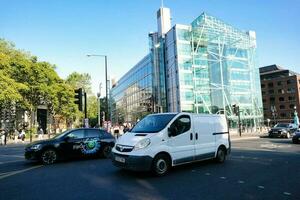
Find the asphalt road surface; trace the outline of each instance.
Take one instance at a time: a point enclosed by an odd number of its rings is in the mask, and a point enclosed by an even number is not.
[[[114,167],[109,159],[88,159],[62,162],[49,166],[43,166],[37,163],[25,161],[23,157],[23,145],[0,147],[0,199],[26,199],[30,200],[39,199],[90,199],[112,199],[116,200],[123,199],[239,199],[273,199],[300,199],[300,145],[292,144],[290,139],[279,139],[259,138],[253,139],[233,141],[233,151],[224,164],[217,164],[212,161],[200,162],[174,168],[166,177],[154,177],[147,173],[128,172]]]

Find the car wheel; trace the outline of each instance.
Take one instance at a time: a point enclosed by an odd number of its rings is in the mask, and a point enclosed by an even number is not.
[[[290,138],[290,133],[288,132],[287,131],[286,138]]]
[[[226,157],[226,152],[224,148],[222,147],[220,147],[217,152],[217,154],[215,160],[219,163],[223,163],[225,161]]]
[[[45,164],[47,165],[55,163],[57,160],[57,156],[58,158],[56,151],[52,149],[48,149],[44,151],[43,152],[41,156],[41,159],[44,165]]]
[[[152,173],[157,176],[164,176],[169,171],[170,165],[170,161],[168,156],[163,154],[160,154],[156,156],[153,161],[152,166]]]
[[[111,156],[112,147],[110,145],[106,145],[106,147],[105,145],[102,151],[102,157],[106,158],[110,158]]]

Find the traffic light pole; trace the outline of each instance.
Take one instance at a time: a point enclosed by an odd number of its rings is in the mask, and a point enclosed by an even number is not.
[[[85,119],[87,119],[87,94],[88,93],[84,92],[84,109]]]
[[[239,134],[240,138],[241,136],[241,131],[242,133],[241,129],[241,125],[240,114],[239,106],[237,106],[238,120]]]

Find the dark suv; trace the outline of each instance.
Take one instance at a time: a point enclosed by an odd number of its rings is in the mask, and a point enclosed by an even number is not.
[[[297,129],[297,128],[294,124],[288,123],[279,123],[275,125],[269,132],[269,137],[281,137],[290,138],[294,133]]]
[[[30,144],[26,146],[25,151],[25,158],[29,160],[36,160],[41,161],[45,164],[51,164],[61,159],[66,158],[70,158],[86,156],[95,156],[110,157],[111,150],[115,143],[115,140],[113,136],[104,130],[100,129],[81,128],[77,129],[68,130],[59,135],[58,135],[51,139],[47,140],[38,141]]]

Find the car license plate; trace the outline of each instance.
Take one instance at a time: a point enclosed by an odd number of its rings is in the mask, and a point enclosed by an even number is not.
[[[115,160],[122,163],[125,163],[125,158],[124,158],[117,156],[116,155]]]

